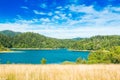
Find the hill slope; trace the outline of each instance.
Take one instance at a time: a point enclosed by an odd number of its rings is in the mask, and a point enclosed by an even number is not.
[[[72,49],[83,50],[93,50],[104,49],[108,49],[112,47],[113,46],[120,46],[120,36],[114,35],[112,36],[97,36],[85,39],[84,39],[77,41],[74,43],[73,44],[71,47]]]
[[[6,30],[7,31],[0,31],[4,33],[0,33],[0,42],[4,47],[11,48],[66,48],[80,50],[95,50],[104,49],[108,49],[114,46],[120,46],[120,36],[115,35],[111,36],[96,36],[89,38],[84,38],[79,40],[67,39],[58,39],[46,37],[37,33],[28,32],[24,33],[15,32]],[[12,34],[7,34],[10,33]]]
[[[0,31],[1,34],[8,36],[13,37],[19,34],[21,34],[21,32],[16,32],[8,30],[3,30],[5,31]]]

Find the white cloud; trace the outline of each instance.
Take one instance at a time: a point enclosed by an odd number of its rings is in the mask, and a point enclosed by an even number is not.
[[[98,35],[120,35],[120,13],[113,12],[115,11],[119,12],[120,10],[120,8],[116,7],[113,7],[109,6],[105,8],[106,9],[100,11],[96,11],[93,7],[94,6],[77,5],[68,5],[64,7],[66,7],[69,8],[70,12],[66,13],[56,10],[58,11],[50,12],[46,13],[37,11],[38,10],[34,10],[32,11],[36,14],[43,15],[47,15],[52,17],[51,20],[48,18],[35,19],[29,20],[17,20],[16,23],[0,23],[0,30],[11,30],[25,32],[30,31],[39,33],[46,36],[57,38],[67,38],[84,37],[88,37]],[[74,16],[73,17],[72,12],[77,13],[85,13],[84,15],[80,16]],[[67,21],[63,24],[59,24],[58,21],[59,20],[63,20],[64,22],[63,18],[64,19]],[[70,17],[79,18],[81,18],[78,20],[74,20]],[[42,24],[39,24],[37,23],[41,23]]]
[[[116,13],[112,11],[119,11],[120,9],[120,8],[116,7],[111,7],[109,6],[104,9],[105,10],[100,11],[96,11],[93,7],[93,6],[78,5],[69,5],[69,10],[76,13],[84,13],[84,15],[82,16],[76,17],[81,19],[77,20],[74,20],[68,19],[68,22],[66,23],[69,23],[73,25],[78,24],[82,23],[81,24],[87,23],[88,26],[106,26],[104,25],[108,26],[112,26],[110,25],[117,26],[120,24],[120,13]]]
[[[53,14],[54,13],[50,12],[49,11],[48,16],[52,16]]]
[[[61,39],[65,38],[69,38],[82,37],[89,37],[97,35],[120,35],[120,27],[110,27],[112,26],[108,27],[82,27],[71,29],[71,27],[65,28],[64,27],[58,28],[53,26],[45,25],[36,25],[38,24],[34,25],[23,24],[13,23],[15,24],[11,23],[5,23],[7,24],[3,23],[5,24],[0,24],[0,30],[10,30],[22,32],[29,32],[27,31],[39,33],[46,36],[57,38],[61,38]]]
[[[72,17],[72,14],[70,13],[67,15],[70,17]]]
[[[44,3],[39,6],[42,8],[47,8],[47,5]]]
[[[56,14],[59,14],[61,12],[59,11],[55,11]]]
[[[34,13],[40,15],[46,15],[46,13],[35,10],[33,10]]]
[[[41,18],[40,21],[45,22],[50,22],[49,18]]]
[[[76,12],[80,12],[89,13],[89,14],[94,12],[95,14],[96,12],[93,8],[93,6],[89,6],[81,5],[69,5],[69,9],[72,11]]]
[[[25,9],[30,9],[26,6],[23,6],[20,8]]]
[[[13,23],[1,23],[0,26],[0,30],[9,30],[18,31],[25,32],[25,30],[26,30],[28,25],[24,24],[25,25],[15,23],[11,24]]]
[[[16,23],[21,24],[30,24],[35,23],[40,21],[37,19],[30,20],[26,20],[20,19],[22,20],[16,20]]]
[[[60,17],[56,15],[52,18],[55,19],[60,19]]]
[[[120,12],[120,8],[116,7],[118,8],[114,7],[112,7],[111,10],[112,10]]]
[[[55,8],[57,9],[62,9],[62,6],[58,6],[58,7]]]
[[[62,13],[58,15],[61,17],[59,18],[63,19],[67,19],[69,18],[65,15],[67,14]]]

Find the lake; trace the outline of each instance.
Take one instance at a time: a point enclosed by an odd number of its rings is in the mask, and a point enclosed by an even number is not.
[[[78,57],[80,57],[84,59],[87,59],[89,52],[85,51],[70,51],[66,49],[60,49],[56,50],[24,50],[18,51],[8,52],[2,53],[1,51],[0,56],[0,63],[5,64],[9,61],[10,63],[21,64],[40,64],[41,59],[44,58],[47,60],[47,64],[57,64],[61,63],[65,61],[68,61],[75,62]]]

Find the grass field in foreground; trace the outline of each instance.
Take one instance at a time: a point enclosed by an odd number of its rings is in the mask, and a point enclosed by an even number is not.
[[[120,65],[110,64],[106,65],[102,64],[96,65],[25,65],[17,64],[19,65],[11,64],[9,65],[0,65],[0,80],[120,80]]]

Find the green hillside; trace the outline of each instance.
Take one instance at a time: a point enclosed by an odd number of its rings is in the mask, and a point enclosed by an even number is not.
[[[115,46],[120,46],[120,36],[116,35],[108,36],[96,36],[89,38],[83,38],[79,40],[69,39],[58,39],[47,37],[44,36],[37,33],[28,32],[24,33],[15,32],[7,30],[5,31],[0,31],[2,32],[6,32],[3,34],[4,33],[0,33],[0,42],[4,47],[9,48],[66,48],[78,50],[92,50],[107,49],[107,50],[112,47]],[[14,35],[8,34],[6,33],[11,33]]]
[[[3,30],[5,31],[0,31],[1,34],[11,37],[13,37],[19,34],[21,34],[21,32],[16,32],[8,30]]]
[[[85,39],[84,39],[77,41],[74,43],[73,44],[71,47],[72,49],[83,50],[95,50],[104,49],[108,49],[114,46],[120,46],[120,36],[114,35],[112,36],[97,36]]]
[[[74,40],[64,39],[64,40],[52,38],[46,37],[37,33],[27,32],[25,33],[15,34],[17,33],[12,31],[10,32],[14,32],[12,33],[17,35],[14,36],[12,37],[6,34],[4,34],[0,33],[0,41],[4,47],[9,48],[66,48],[71,45],[72,42],[73,44]]]

